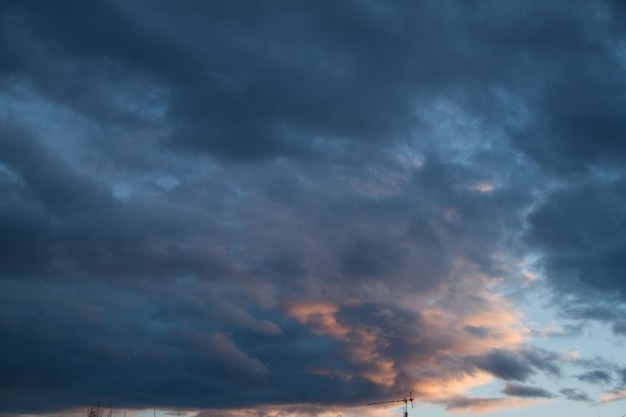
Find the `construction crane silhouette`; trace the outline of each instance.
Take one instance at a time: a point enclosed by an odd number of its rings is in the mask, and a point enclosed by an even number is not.
[[[414,405],[413,401],[415,400],[412,396],[412,392],[410,392],[409,398],[405,397],[403,399],[384,401],[379,402],[367,403],[367,405],[373,405],[391,403],[403,402],[404,404],[404,417],[408,417],[408,403],[410,400],[413,409]]]

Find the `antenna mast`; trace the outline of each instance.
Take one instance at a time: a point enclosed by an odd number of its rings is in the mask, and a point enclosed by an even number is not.
[[[410,392],[409,398],[405,397],[403,399],[384,401],[379,402],[367,403],[367,405],[374,405],[379,404],[392,403],[403,402],[404,404],[404,416],[402,417],[408,417],[408,403],[410,400],[413,409],[414,405],[413,401],[415,400],[412,396],[412,392]]]

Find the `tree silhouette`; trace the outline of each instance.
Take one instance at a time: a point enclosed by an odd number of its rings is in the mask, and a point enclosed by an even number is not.
[[[87,417],[103,417],[104,410],[99,407],[101,406],[96,406],[98,407],[90,407],[88,410],[88,412]]]

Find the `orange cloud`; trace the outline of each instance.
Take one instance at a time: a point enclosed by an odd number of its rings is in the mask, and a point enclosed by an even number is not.
[[[485,372],[477,371],[473,375],[467,374],[451,375],[445,369],[441,369],[438,373],[439,377],[427,378],[421,379],[412,386],[414,390],[419,393],[419,397],[426,401],[444,400],[449,399],[451,395],[456,395],[460,396],[465,394],[473,388],[488,384],[496,378]]]
[[[481,414],[494,412],[502,409],[521,408],[538,405],[547,402],[546,400],[534,400],[514,398],[496,398],[474,397],[457,397],[455,398],[449,398],[440,402],[446,405],[446,411],[457,414]]]
[[[294,318],[302,324],[309,325],[315,333],[330,336],[345,343],[349,353],[348,357],[354,363],[369,365],[358,375],[377,384],[387,386],[393,385],[397,372],[393,369],[394,362],[380,354],[380,348],[386,346],[386,341],[379,336],[377,329],[356,325],[339,323],[336,318],[339,307],[326,302],[314,303],[292,305],[287,316]],[[325,370],[314,370],[318,374]],[[328,370],[329,374],[336,374]]]
[[[432,306],[421,308],[424,300],[416,300],[410,308],[414,310],[416,322],[410,323],[391,336],[382,327],[353,320],[338,320],[338,314],[343,306],[326,301],[294,304],[288,307],[288,316],[309,327],[316,334],[328,336],[342,342],[348,354],[346,359],[359,365],[354,376],[336,370],[324,369],[310,369],[311,374],[348,378],[355,376],[363,377],[381,386],[408,390],[413,389],[423,400],[442,399],[452,394],[463,395],[473,388],[490,382],[495,378],[488,373],[466,368],[461,359],[465,356],[484,354],[495,349],[515,349],[526,341],[530,333],[523,323],[522,318],[503,297],[480,290],[475,296],[481,300],[481,308],[468,308],[463,313]],[[390,320],[394,319],[393,312],[382,309],[380,316]],[[402,346],[404,353],[394,353],[392,342]],[[409,377],[413,382],[398,382],[400,373]],[[447,359],[438,359],[456,357],[456,364]],[[411,352],[411,346],[415,346],[415,351]],[[350,305],[359,304],[352,300]]]
[[[602,394],[600,402],[602,404],[606,403],[619,401],[624,400],[626,400],[626,390],[620,390],[622,391],[610,392],[609,392]]]
[[[493,184],[486,182],[481,182],[474,184],[468,188],[474,191],[478,191],[484,193],[490,192],[491,191],[495,189],[495,187]]]

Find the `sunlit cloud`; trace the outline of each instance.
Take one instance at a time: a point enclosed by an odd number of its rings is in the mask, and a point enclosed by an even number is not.
[[[469,187],[470,190],[477,191],[483,193],[487,193],[494,190],[496,188],[493,184],[486,182],[480,182],[475,184],[474,184]]]
[[[476,415],[491,413],[506,409],[520,409],[544,404],[546,400],[511,398],[498,398],[476,397],[455,397],[445,400],[446,410],[454,414],[459,414],[464,413]]]
[[[614,402],[619,401],[626,400],[626,390],[622,390],[620,391],[616,391],[603,393],[601,396],[599,403],[601,404]]]

